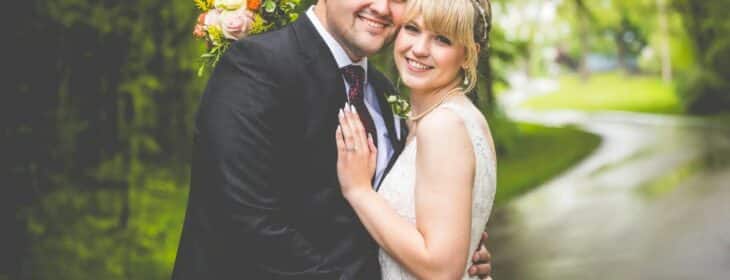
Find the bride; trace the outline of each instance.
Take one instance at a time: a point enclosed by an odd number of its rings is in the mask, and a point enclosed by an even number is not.
[[[405,19],[394,44],[394,60],[403,82],[410,90],[412,110],[409,120],[409,134],[404,150],[378,190],[374,190],[371,182],[376,162],[376,147],[371,136],[367,135],[354,108],[347,104],[340,114],[340,124],[336,133],[338,149],[338,175],[343,195],[381,248],[380,257],[383,279],[465,279],[469,253],[475,250],[490,214],[496,189],[496,158],[491,134],[484,116],[465,95],[474,89],[477,79],[476,69],[479,52],[488,42],[490,11],[488,0],[408,0]]]

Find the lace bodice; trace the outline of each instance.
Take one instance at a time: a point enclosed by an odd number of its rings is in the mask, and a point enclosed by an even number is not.
[[[492,208],[496,189],[496,163],[490,137],[482,128],[482,120],[468,113],[474,108],[465,108],[471,104],[466,105],[453,102],[449,102],[441,104],[437,109],[449,109],[456,113],[463,121],[466,127],[473,146],[476,166],[472,196],[472,219],[470,235],[470,254],[475,251],[485,227]],[[400,216],[415,224],[417,220],[415,213],[416,150],[417,138],[413,138],[406,146],[395,163],[391,170],[385,178],[378,191]],[[382,266],[382,280],[409,279],[417,279],[403,267],[381,249],[379,253],[379,261]],[[466,270],[472,261],[467,261],[467,265],[464,269],[463,279],[469,279]]]

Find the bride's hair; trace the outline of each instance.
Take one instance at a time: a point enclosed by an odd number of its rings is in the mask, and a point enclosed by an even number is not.
[[[491,28],[491,6],[488,0],[409,0],[405,11],[404,22],[410,21],[422,15],[424,27],[433,32],[446,36],[458,44],[465,46],[466,50],[466,63],[467,67],[463,69],[461,79],[466,75],[468,83],[464,88],[464,92],[471,92],[477,85],[477,67],[480,50],[488,49],[489,41],[488,35]]]

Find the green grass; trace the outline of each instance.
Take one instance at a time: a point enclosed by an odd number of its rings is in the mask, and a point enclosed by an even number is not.
[[[652,76],[626,76],[620,73],[603,73],[592,75],[588,81],[583,82],[575,75],[565,75],[560,80],[560,87],[556,92],[531,98],[523,104],[526,108],[539,109],[577,109],[590,111],[603,110],[613,110],[670,114],[680,114],[684,112],[682,105],[673,85],[663,83],[660,78]]]
[[[591,153],[600,143],[600,137],[572,128],[556,128],[525,124],[520,124],[521,137],[517,138],[514,148],[509,152],[498,159],[498,183],[495,204],[501,205],[529,191],[571,167]]]

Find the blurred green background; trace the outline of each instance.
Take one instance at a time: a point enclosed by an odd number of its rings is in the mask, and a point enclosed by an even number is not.
[[[186,205],[193,117],[207,77],[197,78],[198,58],[206,46],[192,38],[192,29],[198,13],[192,1],[131,0],[127,1],[38,0],[13,2],[6,12],[16,14],[5,39],[12,51],[6,54],[10,91],[2,103],[2,157],[0,161],[3,237],[0,241],[0,279],[168,279],[174,261]],[[730,29],[727,0],[561,0],[494,0],[494,23],[490,50],[480,61],[481,82],[475,98],[489,120],[498,147],[499,165],[498,209],[578,163],[600,145],[601,137],[575,126],[557,127],[526,123],[510,117],[509,111],[516,107],[534,110],[627,111],[695,117],[725,125],[730,119]],[[530,96],[518,104],[504,105],[519,85],[545,79],[560,85],[542,94]],[[395,69],[388,49],[372,59],[395,81]],[[308,7],[313,1],[302,0],[301,9]]]

